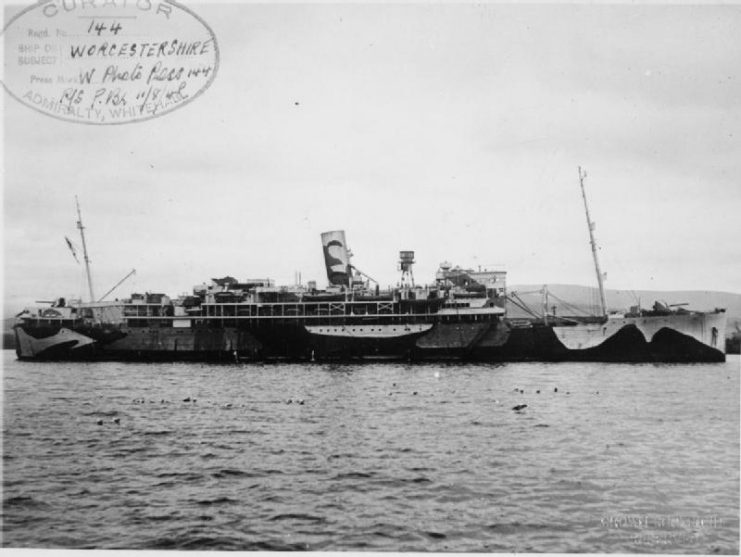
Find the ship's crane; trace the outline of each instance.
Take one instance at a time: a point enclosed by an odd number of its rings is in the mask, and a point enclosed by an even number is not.
[[[130,277],[136,273],[136,269],[132,269],[126,276],[119,281],[108,291],[98,300],[98,303],[102,301],[124,282]]]

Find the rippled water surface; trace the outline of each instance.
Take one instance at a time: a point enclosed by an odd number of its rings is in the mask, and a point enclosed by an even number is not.
[[[739,358],[712,365],[532,364],[484,365],[332,365],[68,364],[16,362],[14,352],[4,351],[2,544],[7,547],[198,549],[306,549],[310,550],[727,553],[739,552]]]

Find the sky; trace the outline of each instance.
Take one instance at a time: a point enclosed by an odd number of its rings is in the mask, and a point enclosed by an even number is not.
[[[93,126],[57,120],[28,108],[3,92],[3,258],[4,316],[12,315],[34,300],[86,296],[84,271],[67,250],[65,235],[77,242],[75,195],[80,199],[96,293],[106,291],[133,268],[138,272],[112,296],[144,291],[180,294],[213,277],[271,277],[279,284],[292,284],[296,273],[326,285],[319,233],[343,228],[357,267],[384,285],[396,283],[398,250],[416,250],[416,282],[432,282],[439,262],[507,270],[509,284],[596,284],[577,172],[579,165],[587,170],[586,186],[607,287],[620,289],[741,291],[741,5],[451,4],[229,4],[186,2],[212,29],[220,47],[220,68],[212,85],[195,101],[153,120],[114,126]],[[6,7],[6,20],[19,9]]]

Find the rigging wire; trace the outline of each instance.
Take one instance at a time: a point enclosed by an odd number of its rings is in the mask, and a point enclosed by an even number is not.
[[[549,291],[549,296],[553,298],[562,304],[566,309],[575,313],[581,313],[589,316],[593,315],[592,313],[567,302],[555,294],[551,291]]]
[[[532,311],[522,299],[518,296],[517,292],[512,291],[505,298],[519,308],[528,313],[535,318],[540,318],[541,316]],[[517,300],[513,299],[512,296],[514,296]]]

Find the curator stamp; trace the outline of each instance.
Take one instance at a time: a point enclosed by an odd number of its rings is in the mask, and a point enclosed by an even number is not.
[[[24,10],[9,21],[4,30],[5,56],[4,85],[9,94],[33,109],[63,120],[91,124],[119,124],[144,120],[166,114],[194,100],[210,86],[218,71],[219,53],[216,38],[208,25],[189,9],[171,0],[51,0],[38,3]]]

